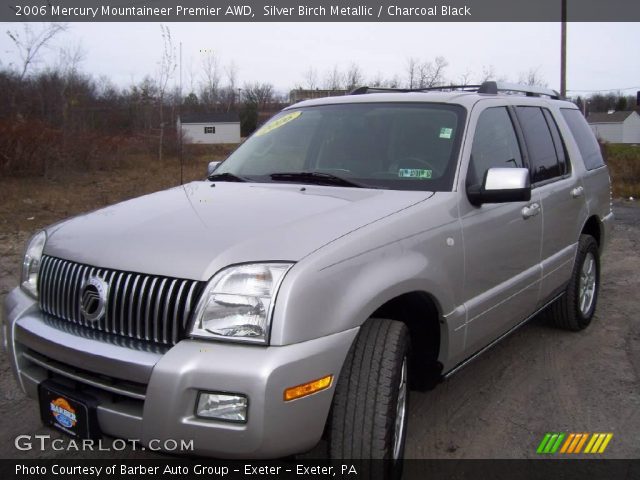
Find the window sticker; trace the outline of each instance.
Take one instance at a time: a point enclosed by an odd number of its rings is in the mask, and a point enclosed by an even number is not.
[[[402,168],[398,170],[398,176],[404,178],[411,178],[432,179],[432,170],[428,169],[402,169]]]
[[[446,139],[450,139],[452,135],[453,131],[453,129],[451,128],[442,127],[440,131],[439,137],[442,138]]]
[[[258,130],[255,134],[255,136],[261,136],[266,134],[280,127],[301,116],[302,112],[300,111],[296,111],[285,115],[278,118],[266,124]]]

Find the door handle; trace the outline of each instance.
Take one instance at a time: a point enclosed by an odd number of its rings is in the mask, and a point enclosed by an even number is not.
[[[522,215],[524,219],[528,219],[529,218],[537,215],[540,211],[540,205],[536,202],[522,208]]]
[[[584,191],[583,187],[582,186],[578,186],[578,187],[572,189],[571,192],[571,196],[574,198],[578,198],[582,196]]]

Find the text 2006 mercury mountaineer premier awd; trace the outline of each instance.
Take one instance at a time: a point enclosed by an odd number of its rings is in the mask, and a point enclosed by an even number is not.
[[[34,235],[25,252],[21,284],[6,297],[3,313],[9,356],[21,389],[39,402],[42,421],[73,436],[95,438],[102,434],[138,440],[193,440],[195,453],[221,457],[266,458],[306,452],[326,437],[330,457],[402,459],[406,434],[408,388],[425,388],[456,369],[544,308],[557,326],[576,331],[589,326],[595,312],[600,276],[599,258],[607,243],[612,219],[608,173],[593,136],[577,107],[547,90],[486,82],[475,91],[415,92],[359,90],[352,95],[304,102],[287,108],[259,130],[219,166],[212,166],[207,179],[131,200],[57,223]],[[526,95],[505,94],[501,91],[523,91]]]

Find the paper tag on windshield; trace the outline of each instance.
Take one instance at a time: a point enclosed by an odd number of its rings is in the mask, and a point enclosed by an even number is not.
[[[453,130],[452,128],[448,128],[444,127],[442,128],[441,128],[439,136],[441,138],[450,139],[452,135]]]
[[[398,169],[398,176],[404,178],[413,178],[432,179],[432,170],[426,169]]]

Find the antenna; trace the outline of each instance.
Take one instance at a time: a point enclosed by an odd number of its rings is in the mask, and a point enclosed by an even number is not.
[[[180,174],[180,184],[183,185],[184,181],[184,173],[183,150],[183,138],[182,119],[181,115],[183,99],[182,88],[182,42],[180,42],[179,47],[179,102],[178,107],[179,129],[178,133],[179,145],[179,152]]]

